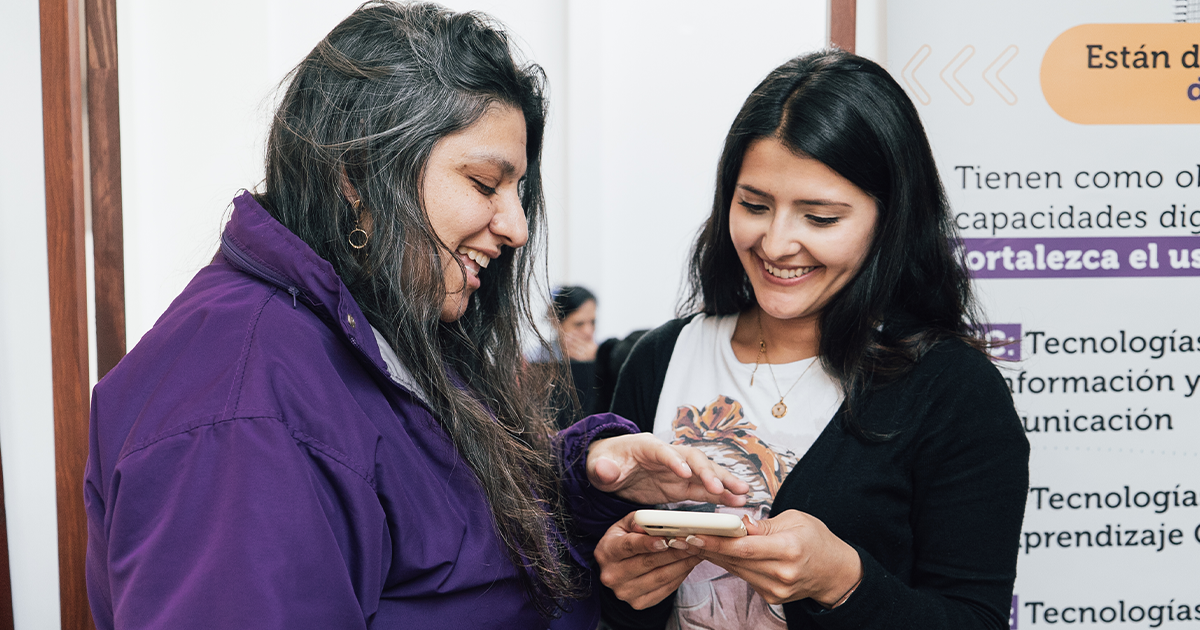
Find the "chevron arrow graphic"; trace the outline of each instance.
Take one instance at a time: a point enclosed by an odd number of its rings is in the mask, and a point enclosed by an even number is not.
[[[931,97],[927,91],[916,79],[915,74],[918,69],[929,57],[932,51],[930,45],[922,45],[904,66],[901,72],[901,77],[909,91],[913,94],[920,103],[924,105],[929,105],[931,101]]]
[[[972,105],[975,100],[973,96],[956,76],[958,72],[970,59],[975,51],[973,46],[967,45],[957,53],[953,59],[945,66],[939,74],[940,78],[950,89],[955,96],[966,105]],[[949,70],[949,77],[946,76]]]
[[[1017,96],[999,77],[1000,72],[1016,57],[1019,51],[1018,46],[1010,45],[983,71],[983,80],[1009,105],[1015,105],[1018,100]]]

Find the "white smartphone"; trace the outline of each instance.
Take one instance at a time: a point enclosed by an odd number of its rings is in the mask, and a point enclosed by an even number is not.
[[[634,522],[643,528],[650,535],[669,537],[684,537],[691,534],[699,534],[730,537],[741,537],[748,534],[740,518],[736,514],[673,510],[651,510],[645,509],[635,511]]]

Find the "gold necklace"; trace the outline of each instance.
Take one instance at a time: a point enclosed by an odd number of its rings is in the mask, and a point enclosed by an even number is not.
[[[785,416],[787,412],[787,405],[783,402],[786,397],[804,377],[811,368],[818,360],[814,357],[810,363],[787,391],[780,394],[779,400],[771,409],[772,415],[777,418],[781,418]],[[752,388],[754,381],[754,377],[761,362],[766,356],[766,348],[765,341],[762,334],[761,317],[761,310],[758,315],[759,352],[756,358],[755,368],[752,372],[750,383]],[[777,394],[780,390],[777,379],[774,374],[773,369],[768,359],[767,363]]]

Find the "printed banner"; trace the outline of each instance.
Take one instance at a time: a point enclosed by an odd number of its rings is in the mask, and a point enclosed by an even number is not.
[[[888,8],[888,66],[913,99],[925,123],[963,241],[962,255],[973,274],[989,320],[987,335],[1001,344],[992,351],[1011,391],[1031,446],[1031,478],[1009,627],[1200,627],[1200,278],[1200,31],[1195,0],[962,2],[958,0],[890,0]]]

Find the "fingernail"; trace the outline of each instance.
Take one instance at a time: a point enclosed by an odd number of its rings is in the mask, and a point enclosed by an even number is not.
[[[668,549],[668,544],[661,539],[656,539],[652,544],[652,548],[656,551],[662,551]]]
[[[693,535],[690,535],[685,539],[687,544],[691,545],[696,547],[703,548],[705,545],[704,541]]]
[[[689,547],[685,542],[674,538],[667,540],[667,545],[672,548],[680,550],[685,550]]]

